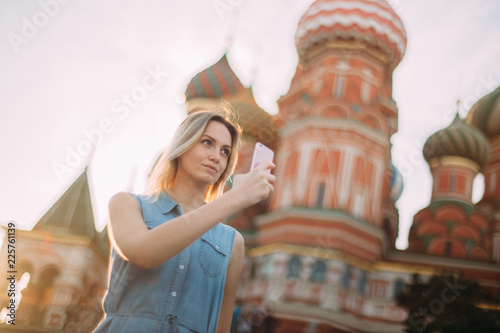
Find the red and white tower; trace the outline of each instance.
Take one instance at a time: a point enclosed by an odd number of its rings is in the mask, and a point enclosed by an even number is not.
[[[398,216],[394,204],[401,193],[401,178],[391,163],[391,136],[397,131],[398,111],[392,96],[392,73],[404,55],[406,44],[406,33],[399,17],[385,0],[318,0],[313,3],[300,19],[296,34],[296,45],[299,57],[299,63],[287,94],[280,98],[276,121],[279,128],[279,145],[276,156],[276,185],[266,213],[255,218],[256,231],[255,247],[248,251],[249,263],[244,269],[239,299],[245,303],[255,298],[271,309],[282,332],[339,332],[364,331],[367,327],[382,332],[398,332],[405,313],[393,303],[393,285],[401,285],[401,277],[394,271],[378,270],[377,264],[394,244],[397,233]]]
[[[406,47],[406,34],[401,20],[386,1],[358,1],[320,0],[313,3],[300,20],[296,34],[296,45],[300,60],[288,93],[279,100],[280,146],[277,156],[277,183],[270,207],[271,213],[261,218],[259,240],[261,245],[280,242],[316,246],[322,243],[360,258],[373,261],[381,257],[384,245],[384,212],[390,201],[390,186],[392,173],[390,137],[397,131],[397,108],[392,96],[392,72],[402,58]]]

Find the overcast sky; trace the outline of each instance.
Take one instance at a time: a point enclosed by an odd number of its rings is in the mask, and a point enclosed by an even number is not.
[[[159,154],[169,142],[172,132],[185,116],[183,93],[191,77],[217,61],[227,49],[230,64],[244,85],[252,84],[257,102],[272,115],[278,112],[276,100],[287,92],[298,61],[293,38],[299,19],[313,0],[223,0],[143,1],[51,0],[29,1],[11,0],[0,2],[0,92],[0,150],[2,158],[0,168],[0,223],[4,225],[12,219],[21,229],[30,229],[82,172],[90,160],[89,173],[96,224],[99,231],[106,225],[106,203],[114,193],[125,190],[142,192],[146,176]],[[394,74],[394,98],[399,108],[399,132],[392,137],[394,163],[404,176],[405,189],[398,205],[400,216],[400,236],[397,244],[401,249],[407,247],[407,233],[415,213],[429,204],[432,178],[420,152],[425,141],[434,132],[449,125],[454,116],[456,99],[461,98],[460,115],[464,116],[477,99],[500,85],[500,2],[496,0],[390,0],[403,21],[409,38],[406,54]],[[478,181],[475,200],[480,199],[481,187]],[[228,37],[233,37],[228,49]]]

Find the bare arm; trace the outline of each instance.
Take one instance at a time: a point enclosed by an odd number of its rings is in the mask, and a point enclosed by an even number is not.
[[[236,297],[237,289],[243,265],[244,255],[244,240],[242,236],[239,232],[236,232],[232,253],[229,265],[227,269],[226,281],[225,283],[223,300],[220,313],[217,330],[217,333],[229,333],[231,328],[231,323],[235,299]]]
[[[243,208],[256,203],[266,198],[272,191],[275,177],[264,171],[269,168],[273,168],[275,164],[263,163],[246,175],[239,175],[239,180],[232,189],[213,201],[188,213],[173,219],[153,229],[148,230],[141,215],[137,201],[127,193],[121,192],[112,197],[109,204],[110,234],[115,248],[122,257],[130,262],[143,268],[151,268],[163,263],[180,252],[221,221]]]

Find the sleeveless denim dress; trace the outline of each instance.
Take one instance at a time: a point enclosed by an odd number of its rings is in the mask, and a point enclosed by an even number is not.
[[[151,269],[143,269],[124,260],[112,249],[110,263],[109,286],[103,304],[105,316],[94,332],[99,333],[186,333],[190,332],[211,333],[216,331],[223,298],[227,267],[231,256],[235,233],[235,228],[219,223],[181,252],[164,263]],[[148,228],[152,229],[182,214],[181,207],[163,192],[156,202],[151,202],[148,196],[131,194],[138,200],[143,218]]]

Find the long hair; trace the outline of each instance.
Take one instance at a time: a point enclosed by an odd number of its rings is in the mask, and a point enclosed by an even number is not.
[[[209,202],[220,196],[223,192],[224,186],[226,182],[232,174],[236,166],[239,146],[240,146],[241,128],[234,120],[234,114],[229,103],[223,103],[212,110],[197,111],[186,118],[179,126],[176,131],[170,144],[155,165],[149,178],[146,193],[153,196],[153,201],[157,199],[161,192],[165,192],[168,195],[172,196],[171,188],[175,180],[178,168],[178,157],[183,154],[191,148],[198,142],[210,121],[216,121],[222,123],[229,130],[231,137],[231,150],[226,168],[219,178],[214,184],[209,186],[205,195],[205,202]]]

